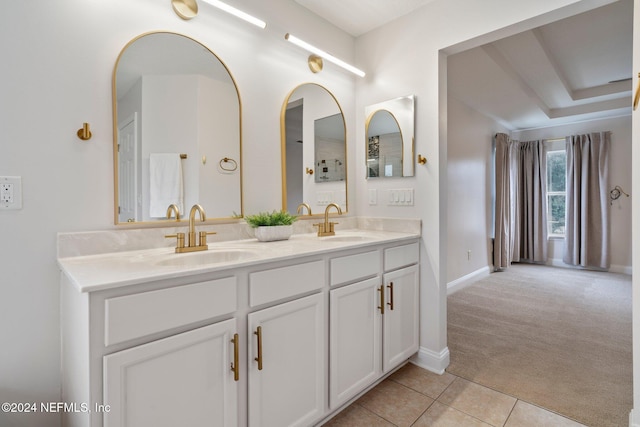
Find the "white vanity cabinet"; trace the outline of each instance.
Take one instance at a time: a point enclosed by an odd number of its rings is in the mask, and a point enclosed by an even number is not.
[[[248,397],[249,426],[254,427],[287,426],[308,426],[323,417],[325,402],[325,362],[326,358],[325,331],[325,297],[322,293],[309,296],[251,313],[248,317],[248,326],[250,338],[248,368]]]
[[[211,426],[232,427],[237,425],[237,383],[230,368],[238,351],[234,338],[237,334],[236,319],[231,319],[104,356],[103,369],[104,403],[111,409],[104,413],[104,427],[147,426],[161,427],[190,426]]]
[[[331,286],[349,284],[330,290],[330,408],[336,409],[388,372],[406,360],[418,350],[418,243],[384,249],[382,265],[378,251],[331,259]],[[382,274],[382,266],[390,272]]]
[[[142,283],[136,286],[86,293],[77,292],[64,275],[61,292],[62,333],[63,401],[87,406],[88,411],[63,412],[63,425],[100,427],[201,425],[229,427],[238,425],[238,378],[233,368],[238,368],[239,344],[237,320],[233,316],[238,307],[236,276],[200,281],[169,286],[172,282],[163,281]]]
[[[388,372],[417,352],[419,346],[418,289],[418,267],[414,265],[384,275],[383,281],[385,290],[385,308],[383,316],[383,347],[382,358],[383,364],[382,368],[384,373]]]
[[[354,239],[354,244],[311,236],[296,241],[275,243],[246,243],[259,258],[211,267],[176,267],[144,253],[61,260],[62,401],[77,405],[88,404],[90,411],[61,413],[63,427],[186,426],[238,427],[311,426],[322,422],[418,351],[418,237],[414,234],[379,233],[367,239]],[[162,254],[165,262],[175,254]]]

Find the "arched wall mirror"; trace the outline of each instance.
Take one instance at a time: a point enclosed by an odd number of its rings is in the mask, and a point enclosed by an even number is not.
[[[307,83],[296,87],[286,98],[281,111],[282,159],[283,209],[295,214],[300,203],[309,203],[313,214],[321,214],[329,203],[337,202],[345,213],[347,209],[347,169],[346,146],[346,126],[342,109],[331,92],[317,84]]]
[[[388,177],[405,177],[414,175],[414,101],[414,96],[406,96],[365,107],[366,149],[366,162],[367,178]]]
[[[113,77],[114,167],[115,191],[115,224],[166,220],[167,207],[175,202],[183,216],[196,203],[203,206],[209,219],[231,218],[243,214],[242,199],[241,104],[238,90],[234,80],[226,67],[213,52],[197,41],[179,34],[167,32],[153,32],[136,37],[124,47],[116,62]]]

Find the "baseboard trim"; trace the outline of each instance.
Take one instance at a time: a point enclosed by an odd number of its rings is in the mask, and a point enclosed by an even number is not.
[[[608,272],[617,273],[628,275],[632,275],[632,266],[616,265],[611,265]],[[546,265],[557,267],[568,268],[580,268],[564,263],[562,259],[556,258],[546,260]]]
[[[444,373],[450,362],[450,355],[448,347],[446,347],[439,352],[435,352],[424,347],[420,347],[418,353],[411,358],[410,362],[418,366],[440,375]]]
[[[473,272],[455,280],[448,283],[447,286],[447,295],[450,295],[470,285],[476,281],[482,278],[490,276],[490,270],[489,266],[485,266]]]

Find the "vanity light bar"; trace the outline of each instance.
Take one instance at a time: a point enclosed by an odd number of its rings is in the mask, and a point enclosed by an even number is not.
[[[361,77],[366,76],[365,72],[347,63],[304,41],[288,33],[285,35],[285,39],[294,44],[306,50],[331,62]]]
[[[266,23],[263,21],[255,17],[233,7],[221,1],[217,0],[202,0],[205,2],[228,13],[233,15],[262,29],[266,28]]]

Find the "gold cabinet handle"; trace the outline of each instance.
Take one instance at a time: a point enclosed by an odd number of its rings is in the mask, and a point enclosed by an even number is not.
[[[234,347],[234,355],[233,362],[231,365],[231,369],[234,373],[234,379],[235,381],[239,381],[239,334],[235,333],[232,340],[230,341],[233,343]]]
[[[637,109],[640,98],[640,73],[638,73],[638,86],[637,86],[634,98],[633,105],[633,110],[635,111]]]
[[[378,309],[380,309],[382,315],[383,314],[384,314],[385,303],[384,302],[384,285],[381,285],[378,289],[378,290],[380,297],[380,306],[378,306]]]
[[[258,362],[258,370],[262,370],[263,366],[262,361],[262,331],[261,326],[258,326],[255,332],[254,333],[257,337],[257,357],[253,359]]]
[[[393,296],[393,282],[389,282],[391,283],[387,286],[390,290],[390,295],[389,302],[386,304],[390,306],[390,310],[392,310],[394,309]]]

